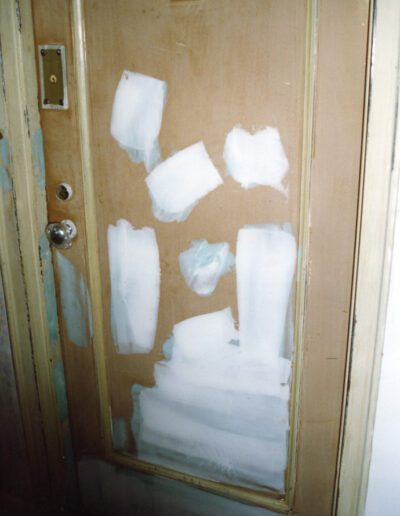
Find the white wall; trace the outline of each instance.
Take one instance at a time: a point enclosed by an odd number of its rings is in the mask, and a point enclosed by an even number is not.
[[[397,211],[389,295],[388,307],[382,365],[375,425],[373,437],[373,444],[368,487],[365,516],[400,516],[400,211],[398,206]]]

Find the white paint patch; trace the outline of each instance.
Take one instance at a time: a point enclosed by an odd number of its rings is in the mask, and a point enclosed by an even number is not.
[[[235,328],[230,308],[220,311],[191,318],[174,326],[172,355],[170,359],[156,364],[155,371],[156,386],[152,388],[133,389],[136,395],[135,413],[132,424],[138,447],[140,459],[216,480],[234,483],[239,485],[262,488],[268,486],[281,491],[284,487],[284,475],[287,459],[288,407],[287,403],[290,361],[281,358],[280,365],[286,366],[279,369],[276,364],[262,363],[257,356],[247,353],[238,344],[238,333]]]
[[[117,222],[116,226],[108,225],[108,242],[111,288],[111,311],[112,331],[114,342],[119,352],[123,354],[138,353],[147,353],[152,349],[154,342],[157,325],[160,288],[160,268],[158,247],[155,233],[152,228],[134,229],[128,221],[122,219]]]
[[[223,183],[223,181],[208,155],[203,142],[198,142],[176,153],[155,168],[146,179],[146,181],[153,204],[153,214],[159,220],[164,222],[181,221],[186,219],[198,201]]]
[[[289,164],[283,147],[278,129],[270,127],[260,130],[253,134],[250,133],[236,125],[227,135],[223,155],[228,173],[230,175],[245,188],[251,188],[261,185],[270,186],[287,195],[287,190],[283,187],[282,182],[288,171]]]
[[[288,228],[283,228],[277,225],[252,225],[239,230],[236,254],[237,291],[238,301],[241,347],[267,361],[273,360],[282,355],[285,337],[285,324],[289,307],[290,294],[296,259],[296,244],[293,236]]]
[[[166,101],[167,87],[166,82],[138,73],[125,70],[122,74],[115,95],[112,113],[111,126],[111,134],[123,149],[127,151],[133,162],[137,163],[144,162],[147,171],[152,170],[161,160],[158,138],[161,126],[164,106]]]
[[[180,269],[188,287],[201,296],[208,296],[213,293],[221,277],[229,272],[234,267],[234,256],[229,251],[229,244],[225,242],[211,244],[204,240],[196,240],[192,242],[191,247],[179,255],[179,259]]]

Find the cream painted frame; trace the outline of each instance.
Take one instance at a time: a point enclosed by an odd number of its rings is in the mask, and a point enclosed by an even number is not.
[[[394,134],[396,95],[392,92],[395,82],[393,64],[398,62],[399,48],[393,48],[392,41],[398,41],[400,8],[394,0],[377,0],[373,30],[374,54],[373,68],[383,59],[382,85],[373,84],[370,97],[368,136],[366,140],[366,168],[363,192],[363,204],[360,210],[360,242],[357,277],[354,284],[358,286],[354,306],[357,322],[352,337],[351,355],[352,367],[349,376],[352,384],[344,404],[347,408],[344,430],[343,449],[340,465],[338,514],[354,514],[351,509],[364,506],[367,466],[369,459],[366,443],[370,442],[373,410],[376,398],[376,380],[379,374],[379,364],[372,359],[380,354],[375,344],[382,340],[390,247],[393,201],[397,193],[397,186],[392,188],[392,201],[388,202],[391,174],[386,166],[384,175],[380,163],[386,163],[393,151],[393,137],[384,139],[371,127],[391,121],[391,134]],[[45,303],[37,243],[46,223],[45,193],[38,191],[35,183],[32,156],[32,143],[28,129],[39,127],[31,8],[29,0],[5,0],[0,3],[0,27],[3,45],[5,76],[5,90],[11,94],[7,96],[7,113],[9,122],[11,147],[18,150],[13,153],[14,184],[20,240],[10,231],[6,223],[0,224],[0,237],[6,244],[2,260],[13,345],[15,359],[17,376],[21,384],[20,395],[25,427],[33,417],[26,402],[27,388],[23,387],[24,355],[18,335],[19,318],[14,314],[25,298],[30,317],[30,326],[23,331],[31,331],[37,381],[50,467],[53,472],[59,471],[62,454],[62,432],[56,408],[55,394],[50,371],[51,352],[49,348],[48,325],[45,314]],[[11,287],[15,270],[15,264],[20,264],[25,270],[24,292],[20,289],[14,294]],[[84,62],[84,32],[76,30],[74,34],[75,50],[82,66]],[[374,286],[383,294],[372,304],[370,293],[361,278],[379,278]],[[73,15],[79,27],[83,4],[80,0],[73,0]],[[88,122],[87,104],[80,102],[81,120]],[[378,201],[381,209],[374,222],[369,219]],[[78,78],[82,87],[87,88],[81,67]],[[83,153],[83,162],[90,167],[91,156]],[[371,396],[364,401],[367,383],[371,389]],[[309,40],[309,59],[313,60],[314,50]],[[378,330],[378,341],[371,329],[371,324]],[[357,455],[349,452],[361,442],[364,447],[357,446]],[[108,409],[107,398],[102,398],[103,409]],[[110,436],[110,425],[104,425],[104,432]],[[93,221],[89,213],[87,223],[92,228]],[[309,109],[313,98],[306,94]],[[93,297],[100,296],[94,284]],[[94,276],[90,280],[92,290],[96,274],[94,269]],[[99,321],[95,322],[95,328],[101,332]],[[387,86],[390,82],[392,90],[389,96]],[[270,508],[284,510],[283,505]],[[358,492],[356,502],[352,493]],[[313,135],[306,133],[306,139]],[[369,381],[372,374],[375,380]],[[360,342],[367,343],[360,347]]]
[[[374,17],[370,74],[370,89],[367,98],[367,121],[364,140],[365,152],[365,166],[359,211],[359,238],[357,271],[354,276],[353,323],[348,359],[347,395],[344,404],[345,409],[343,421],[342,446],[338,466],[338,480],[337,515],[342,516],[363,516],[365,508],[370,460],[385,328],[395,216],[399,187],[400,120],[398,114],[399,101],[400,27],[400,3],[396,0],[376,0]]]

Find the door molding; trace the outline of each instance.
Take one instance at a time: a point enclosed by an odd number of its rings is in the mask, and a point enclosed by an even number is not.
[[[354,277],[353,324],[349,342],[347,387],[345,392],[342,443],[338,466],[338,481],[337,514],[343,516],[364,515],[376,408],[385,328],[395,216],[399,185],[400,123],[398,113],[399,100],[400,16],[400,3],[395,0],[375,0],[371,43],[370,86],[366,98],[366,118],[364,144],[364,174],[360,192],[357,259]]]

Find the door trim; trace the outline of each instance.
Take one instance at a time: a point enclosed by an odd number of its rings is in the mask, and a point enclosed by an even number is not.
[[[375,0],[372,34],[372,57],[370,69],[370,89],[366,99],[365,152],[365,170],[360,192],[358,232],[359,236],[358,257],[354,279],[353,325],[348,355],[348,367],[347,386],[344,402],[344,419],[342,437],[342,446],[338,466],[338,482],[337,514],[343,516],[364,514],[376,408],[385,328],[395,216],[399,185],[400,123],[398,113],[399,102],[400,24],[400,3],[396,0]]]

